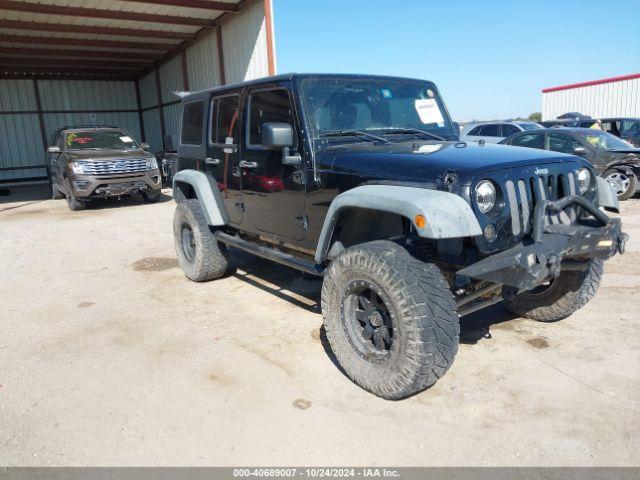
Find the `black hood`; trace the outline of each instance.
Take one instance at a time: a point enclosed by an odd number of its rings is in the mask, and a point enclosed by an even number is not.
[[[447,172],[456,172],[458,180],[467,184],[482,173],[513,168],[558,163],[575,162],[577,166],[589,166],[585,160],[576,156],[528,148],[488,144],[482,146],[457,142],[410,142],[376,143],[353,143],[334,146],[317,153],[317,164],[320,168],[342,173],[380,179],[401,180],[417,182],[436,179]]]

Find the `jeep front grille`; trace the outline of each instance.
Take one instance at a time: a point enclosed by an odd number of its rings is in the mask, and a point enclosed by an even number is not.
[[[105,176],[145,172],[147,168],[145,159],[114,159],[116,160],[100,161],[93,161],[85,163],[83,169],[85,174],[98,176],[102,177]]]
[[[544,200],[557,200],[569,195],[575,195],[577,190],[577,173],[569,172],[556,175],[552,174],[519,179],[515,182],[511,180],[506,181],[506,194],[510,213],[512,232],[515,237],[530,233],[534,210],[537,204]],[[570,207],[558,214],[547,214],[545,218],[545,224],[571,224],[576,221],[578,214],[576,208]]]

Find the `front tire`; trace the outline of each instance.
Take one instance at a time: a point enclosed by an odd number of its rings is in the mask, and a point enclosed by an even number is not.
[[[587,304],[595,295],[599,287],[603,271],[603,260],[595,259],[590,262],[588,269],[581,271],[567,271],[561,272],[560,276],[549,284],[517,295],[513,299],[504,301],[504,305],[507,310],[519,316],[543,322],[554,322],[566,318]]]
[[[160,199],[162,195],[162,193],[160,189],[156,190],[146,191],[141,192],[141,194],[145,203],[157,203]]]
[[[179,263],[186,277],[195,282],[201,282],[222,277],[228,269],[228,253],[225,245],[219,244],[207,223],[199,201],[195,199],[190,199],[178,204],[175,211],[173,224],[174,242]]]
[[[86,201],[81,201],[77,199],[71,194],[70,193],[66,195],[66,199],[68,207],[71,211],[80,211],[85,209],[87,205]]]
[[[438,267],[415,259],[404,249],[391,241],[375,241],[348,248],[332,261],[324,277],[321,300],[323,317],[328,340],[339,363],[349,378],[364,389],[385,399],[402,399],[432,386],[450,367],[457,351],[459,339],[459,322],[455,302],[448,285]]]
[[[614,191],[620,201],[628,200],[630,198],[634,195],[637,189],[638,183],[637,177],[634,175],[629,175],[616,169],[612,169],[607,171],[602,175],[607,181]]]
[[[54,200],[59,200],[65,197],[64,196],[60,191],[54,182],[51,182],[51,198]]]

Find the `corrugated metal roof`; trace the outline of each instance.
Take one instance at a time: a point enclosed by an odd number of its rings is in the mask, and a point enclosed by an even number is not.
[[[85,54],[92,51],[105,51],[126,52],[130,50],[151,52],[155,49],[157,62],[177,48],[184,48],[183,42],[190,42],[200,38],[203,31],[215,27],[223,15],[233,15],[229,10],[238,10],[252,4],[253,0],[175,0],[175,5],[169,0],[162,4],[155,3],[151,0],[128,1],[122,0],[0,0],[0,76],[5,72],[30,71],[30,67],[35,72],[38,61],[36,52],[26,55],[31,65],[20,68],[15,59],[16,54],[2,53],[2,47],[49,48],[53,51],[83,49]],[[84,66],[79,60],[74,66],[65,61],[54,69],[57,73],[67,68]],[[80,40],[87,41],[90,45],[86,50]],[[90,65],[96,71],[98,66],[86,64],[88,71]],[[209,4],[213,8],[197,8]],[[91,41],[103,42],[91,46]],[[147,66],[141,64],[140,73]],[[119,18],[103,18],[115,15]],[[117,71],[115,65],[110,73]],[[146,60],[154,60],[147,55]],[[62,38],[65,44],[59,45]]]

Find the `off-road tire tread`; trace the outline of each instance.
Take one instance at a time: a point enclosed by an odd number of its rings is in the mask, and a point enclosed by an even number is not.
[[[573,271],[563,272],[557,281],[562,282],[559,289],[547,298],[541,306],[539,297],[537,301],[529,297],[525,293],[517,296],[511,300],[504,301],[504,305],[507,310],[519,316],[543,322],[555,322],[568,317],[584,306],[595,296],[600,284],[603,272],[603,260],[595,259],[590,262],[589,268],[584,271]]]
[[[175,211],[173,224],[174,242],[178,261],[186,277],[195,282],[202,282],[219,278],[225,275],[229,265],[227,247],[217,241],[207,222],[198,199],[189,199],[178,204]],[[189,262],[182,252],[180,233],[184,221],[190,225],[195,237],[196,245],[196,255],[193,262]]]
[[[354,246],[340,253],[332,262],[328,268],[323,281],[321,300],[324,325],[330,345],[345,373],[357,384],[369,392],[387,399],[402,399],[432,386],[451,366],[458,348],[460,328],[454,298],[440,270],[436,265],[418,260],[410,255],[404,248],[390,241],[380,240]],[[405,355],[396,357],[394,371],[388,371],[372,365],[357,354],[349,342],[340,318],[341,290],[348,282],[359,278],[359,272],[364,270],[369,274],[398,307],[404,327],[404,334],[407,338]]]

